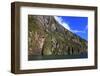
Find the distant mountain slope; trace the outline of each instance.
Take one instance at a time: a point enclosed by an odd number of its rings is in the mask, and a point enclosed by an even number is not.
[[[66,29],[57,22],[56,21],[53,16],[43,16],[29,15],[28,18],[28,50],[29,50],[28,52],[29,56],[34,55],[40,55],[44,56],[49,55],[55,55],[53,56],[58,55],[79,55],[83,53],[87,53],[87,47],[88,49],[87,44],[88,42],[75,34]]]

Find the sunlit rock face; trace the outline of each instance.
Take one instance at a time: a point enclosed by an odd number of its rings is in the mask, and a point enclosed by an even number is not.
[[[66,29],[57,22],[53,16],[35,16],[29,15],[28,18],[28,51],[29,49],[28,54],[31,55],[39,55],[43,56],[50,55],[78,55],[83,53],[87,53],[87,41],[83,39],[75,34]]]

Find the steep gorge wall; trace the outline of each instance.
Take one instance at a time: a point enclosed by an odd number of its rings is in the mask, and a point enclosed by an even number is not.
[[[38,16],[34,15],[36,16],[29,15],[28,18],[28,44],[29,45],[28,48],[29,51],[28,52],[29,55],[75,55],[80,54],[86,52],[87,52],[87,41],[86,41],[75,34],[66,29],[62,26],[55,20],[53,16]]]

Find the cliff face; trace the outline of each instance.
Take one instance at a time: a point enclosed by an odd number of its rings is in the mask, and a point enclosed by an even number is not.
[[[31,55],[40,55],[44,56],[49,55],[79,55],[83,53],[87,53],[87,41],[86,41],[75,34],[66,29],[62,26],[55,20],[53,16],[37,16],[29,15],[28,18],[28,28],[29,26],[28,31],[28,51],[29,49],[28,54]]]

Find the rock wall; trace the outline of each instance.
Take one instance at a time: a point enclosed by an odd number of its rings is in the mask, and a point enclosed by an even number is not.
[[[29,44],[28,49],[29,50],[28,53],[30,55],[78,55],[83,53],[87,53],[87,41],[83,39],[75,34],[66,29],[62,26],[55,20],[53,16],[43,16],[29,15],[28,18],[28,46]]]

